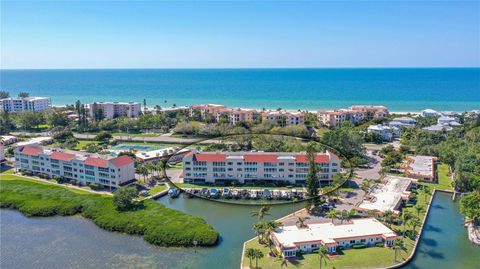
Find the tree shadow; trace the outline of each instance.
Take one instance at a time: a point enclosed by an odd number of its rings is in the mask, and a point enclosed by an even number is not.
[[[443,253],[435,251],[436,250],[430,249],[426,250],[420,249],[419,252],[434,259],[445,259],[445,257]]]
[[[427,231],[430,231],[435,232],[442,233],[442,229],[429,224],[427,225],[423,228]]]
[[[429,246],[434,247],[438,245],[437,241],[433,239],[427,238],[422,238],[421,242],[426,245]]]

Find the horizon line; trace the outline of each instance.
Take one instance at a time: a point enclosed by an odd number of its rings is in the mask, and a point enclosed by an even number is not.
[[[397,67],[76,67],[54,68],[0,68],[0,71],[4,71],[41,70],[227,70],[250,69],[480,69],[480,66],[453,66],[433,67],[423,66],[419,67],[399,66]]]

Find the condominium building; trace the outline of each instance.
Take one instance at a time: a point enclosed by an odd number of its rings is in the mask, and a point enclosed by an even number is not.
[[[228,121],[228,123],[233,125],[239,122],[253,122],[259,118],[259,114],[257,110],[252,109],[230,108],[226,108],[224,105],[206,104],[204,105],[194,105],[190,107],[190,116],[192,117],[199,116],[201,120],[205,120],[207,115],[211,115],[218,123],[224,116]]]
[[[381,125],[371,125],[367,128],[367,132],[370,133],[375,133],[382,137],[382,140],[387,141],[392,141],[393,138],[395,133],[394,127],[385,126]]]
[[[135,175],[134,161],[128,156],[124,156],[114,157],[75,151],[52,148],[46,148],[34,145],[32,146],[17,147],[14,151],[15,159],[15,167],[18,169],[29,171],[35,174],[44,174],[51,178],[58,176],[71,180],[77,180],[83,185],[95,183],[105,187],[116,188],[129,182],[134,181]]]
[[[321,223],[309,224],[304,227],[299,227],[295,225],[287,226],[283,226],[270,233],[270,237],[278,251],[285,257],[294,257],[300,252],[307,253],[319,248],[321,246],[325,246],[328,253],[336,253],[338,247],[346,248],[350,248],[355,245],[375,246],[379,243],[383,243],[385,247],[389,247],[393,246],[395,240],[400,238],[396,233],[374,218],[362,218],[353,220],[340,224],[329,223]]]
[[[275,121],[282,127],[289,126],[304,125],[305,119],[305,114],[301,112],[296,112],[276,111],[267,111],[262,113],[262,120],[266,120]]]
[[[364,113],[364,118],[368,120],[370,120],[374,118],[384,118],[389,117],[389,113],[388,109],[384,106],[368,105],[355,105],[350,107],[351,110],[356,111],[360,111]]]
[[[364,119],[364,112],[347,109],[341,109],[339,110],[321,110],[317,111],[317,117],[320,123],[326,126],[331,127],[338,127],[342,123],[347,121],[357,125],[360,122]]]
[[[282,182],[291,184],[302,185],[306,183],[306,179],[309,168],[309,164],[306,155],[302,153],[276,152],[272,153],[260,152],[208,152],[200,153],[194,150],[183,157],[183,172],[184,182],[209,183],[231,181],[235,181],[240,183],[251,184],[259,180],[275,183],[276,182]],[[341,161],[333,152],[327,151],[325,153],[317,154],[315,160],[319,168],[318,176],[320,183],[327,183],[333,179],[333,175],[340,172],[341,168]]]
[[[207,114],[209,114],[216,118],[216,114],[221,111],[226,109],[227,108],[223,105],[211,104],[200,104],[196,105],[191,106],[189,111],[190,117],[194,117],[197,115],[203,120],[205,119]]]
[[[437,158],[432,156],[426,156],[419,155],[415,156],[410,156],[406,158],[402,165],[404,172],[410,177],[416,178],[422,180],[430,182],[435,182],[437,179]]]
[[[0,166],[4,164],[6,162],[5,155],[5,149],[4,144],[0,142]]]
[[[46,97],[27,97],[23,98],[19,97],[17,98],[6,98],[0,100],[0,112],[12,112],[27,111],[36,112],[45,110],[50,107],[50,99]]]
[[[140,115],[141,107],[140,103],[136,102],[95,102],[89,105],[89,109],[90,117],[94,118],[98,117],[96,113],[102,113],[102,117],[105,119],[111,119],[119,117],[123,117],[136,118]]]
[[[394,118],[393,120],[389,122],[389,126],[391,127],[404,128],[411,128],[415,127],[416,123],[417,123],[416,120],[410,117],[397,117],[399,118]]]

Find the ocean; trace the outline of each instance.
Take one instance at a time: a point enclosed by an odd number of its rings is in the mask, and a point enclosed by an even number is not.
[[[291,110],[304,109],[310,110],[342,108],[355,104],[365,104],[386,105],[391,111],[404,112],[413,112],[428,108],[444,111],[461,111],[480,109],[480,68],[360,68],[356,69],[101,69],[61,70],[0,70],[0,88],[15,96],[21,91],[27,91],[32,96],[40,96],[51,97],[53,105],[73,104],[77,99],[85,103],[96,101],[133,101],[142,102],[145,98],[149,107],[157,105],[164,107],[178,106],[205,103],[225,104],[229,107],[281,109]]]

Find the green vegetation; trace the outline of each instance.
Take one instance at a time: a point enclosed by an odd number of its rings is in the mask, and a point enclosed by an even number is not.
[[[435,188],[441,190],[453,190],[453,184],[452,186],[453,181],[450,175],[449,169],[447,164],[438,164],[437,168],[438,174],[438,183],[436,183],[420,182],[421,185],[429,186],[431,188]]]
[[[460,212],[464,215],[471,221],[476,225],[480,225],[480,191],[476,191],[471,193],[462,198],[461,203]]]
[[[141,207],[134,210],[120,211],[116,210],[112,197],[100,195],[35,181],[12,175],[1,174],[0,207],[16,209],[28,216],[49,216],[60,215],[64,216],[78,214],[92,220],[97,226],[110,231],[124,232],[130,234],[143,235],[146,241],[153,244],[163,246],[191,246],[194,239],[200,245],[213,245],[217,242],[218,234],[213,228],[200,218],[189,215],[176,210],[170,209],[154,201],[148,200],[144,201]]]
[[[149,194],[152,195],[156,194],[167,189],[167,185],[158,185],[149,190]]]

